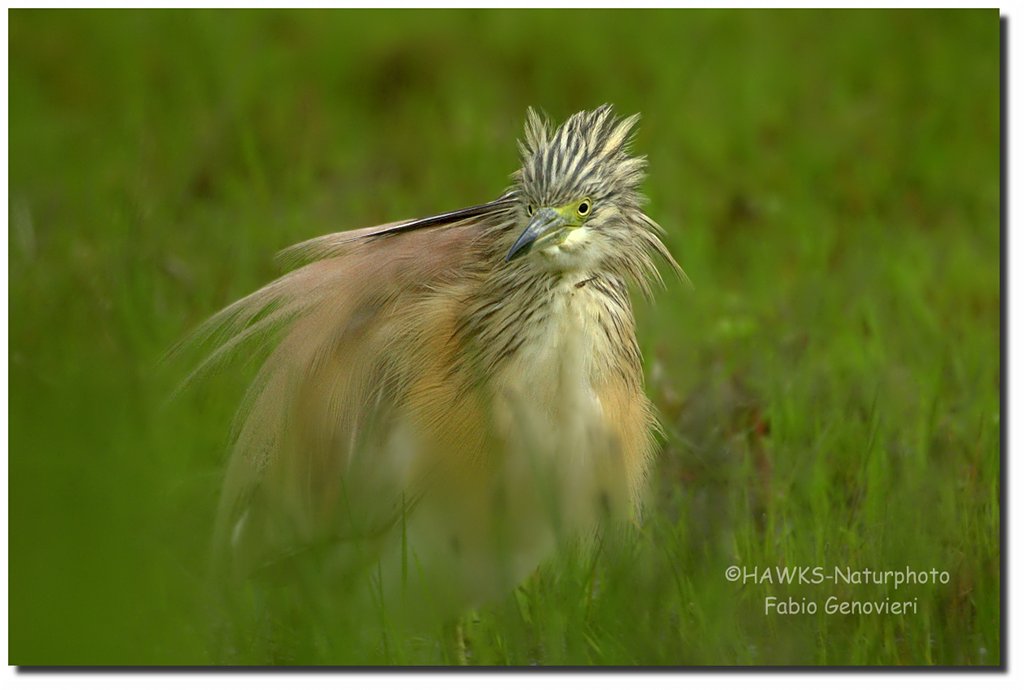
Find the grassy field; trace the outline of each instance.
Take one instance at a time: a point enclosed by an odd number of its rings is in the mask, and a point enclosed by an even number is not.
[[[342,609],[301,606],[281,626],[290,645],[269,644],[256,632],[229,651],[217,642],[204,583],[208,542],[232,415],[252,368],[238,367],[173,401],[170,395],[188,368],[160,363],[162,353],[214,311],[276,276],[275,251],[316,234],[471,205],[496,197],[508,182],[527,105],[538,106],[557,119],[604,102],[643,116],[635,148],[650,158],[649,213],[669,231],[668,243],[696,288],[673,283],[637,311],[649,391],[668,428],[643,527],[608,534],[596,554],[565,554],[500,602],[462,618],[470,664],[1000,664],[999,31],[997,12],[120,12],[9,12],[9,660],[11,664],[452,663],[452,623],[411,636],[384,635],[367,644],[349,634]],[[733,564],[748,569],[794,566],[947,571],[949,582],[911,585],[735,583],[725,577]],[[916,600],[912,614],[825,614],[830,596],[845,600]],[[817,613],[765,615],[766,597],[818,603]],[[260,616],[255,604],[235,624]]]

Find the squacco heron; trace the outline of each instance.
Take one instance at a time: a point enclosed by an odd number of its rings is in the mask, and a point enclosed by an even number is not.
[[[235,573],[248,573],[315,550],[322,572],[343,571],[359,562],[374,562],[382,598],[394,597],[416,577],[430,601],[457,600],[464,606],[477,605],[528,576],[566,537],[591,531],[608,516],[628,516],[635,510],[654,451],[655,414],[646,394],[629,290],[631,284],[649,295],[658,257],[683,275],[661,239],[662,229],[644,213],[639,189],[646,162],[629,151],[637,116],[619,119],[608,105],[572,116],[558,128],[530,109],[512,186],[495,201],[447,213],[318,237],[284,251],[302,266],[219,312],[200,333],[221,338],[208,363],[251,341],[266,343],[265,358],[243,404],[222,495],[216,529],[218,545]]]

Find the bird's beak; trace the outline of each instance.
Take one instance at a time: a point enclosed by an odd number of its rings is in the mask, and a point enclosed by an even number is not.
[[[547,239],[557,236],[559,232],[565,228],[567,224],[562,214],[556,209],[548,207],[539,209],[534,215],[526,227],[512,246],[506,256],[507,262],[528,251],[537,244],[546,243]]]

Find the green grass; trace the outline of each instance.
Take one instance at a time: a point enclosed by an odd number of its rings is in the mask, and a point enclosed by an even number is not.
[[[604,102],[644,116],[635,147],[650,159],[649,211],[669,232],[668,244],[696,286],[671,285],[638,313],[650,392],[669,430],[643,528],[608,534],[597,553],[565,554],[500,602],[462,618],[470,662],[496,664],[1000,664],[999,31],[997,12],[344,12],[9,12],[9,559],[9,661],[14,664],[451,663],[454,623],[412,635],[352,636],[339,610],[299,603],[277,624],[290,646],[266,641],[256,603],[234,620],[248,641],[229,651],[218,645],[204,582],[208,541],[231,417],[249,371],[241,366],[169,403],[185,366],[159,364],[165,350],[213,311],[276,276],[275,251],[312,235],[483,202],[506,187],[526,106],[537,105],[557,119]],[[888,590],[883,586],[730,584],[723,573],[729,565],[946,569],[950,583]],[[765,616],[764,597],[885,599],[916,597],[919,612],[900,616]]]

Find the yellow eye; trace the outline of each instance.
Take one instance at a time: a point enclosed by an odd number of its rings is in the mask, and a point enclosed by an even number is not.
[[[533,206],[528,204],[526,208],[526,212],[527,216],[532,216],[534,211]]]
[[[581,217],[585,217],[590,213],[592,205],[590,199],[583,199],[579,204],[577,208],[577,214]]]

